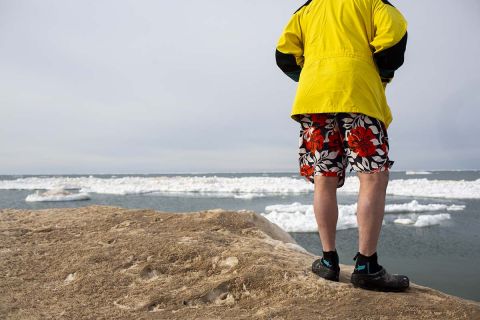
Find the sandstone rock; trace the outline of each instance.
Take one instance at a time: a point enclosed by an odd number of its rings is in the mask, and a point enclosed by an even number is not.
[[[0,319],[291,319],[480,319],[480,304],[448,295],[432,289],[413,284],[407,293],[380,293],[353,288],[348,281],[353,266],[342,265],[341,283],[328,282],[311,273],[310,266],[315,257],[296,244],[290,235],[261,216],[249,211],[230,212],[219,209],[185,214],[162,213],[151,210],[132,210],[103,206],[92,206],[74,209],[53,209],[33,211],[8,209],[0,211]]]

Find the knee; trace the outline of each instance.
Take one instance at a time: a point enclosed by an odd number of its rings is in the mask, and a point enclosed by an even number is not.
[[[375,185],[380,186],[387,186],[389,179],[389,171],[380,171],[382,172],[368,173],[358,173],[358,176],[361,184]]]
[[[336,177],[325,176],[319,175],[315,175],[314,178],[315,189],[325,191],[336,192],[338,180],[340,178]]]

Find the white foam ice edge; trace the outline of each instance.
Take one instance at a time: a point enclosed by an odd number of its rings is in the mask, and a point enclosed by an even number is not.
[[[313,191],[313,185],[302,178],[282,177],[228,177],[206,176],[173,176],[143,177],[135,176],[103,178],[90,176],[88,177],[36,177],[20,178],[12,180],[0,180],[0,189],[7,190],[17,189],[22,190],[49,189],[60,187],[67,189],[77,189],[85,193],[92,193],[122,195],[133,194],[171,194],[217,197],[234,197],[240,199],[249,199],[271,195],[279,195],[309,193]],[[437,180],[424,179],[396,179],[389,182],[387,193],[391,195],[419,197],[433,197],[457,199],[480,199],[480,178],[473,181]],[[359,188],[359,181],[357,177],[348,177],[343,187],[338,189],[338,193],[357,193]]]
[[[132,176],[128,177],[104,178],[90,176],[88,177],[37,177],[21,178],[13,180],[0,180],[0,189],[7,190],[27,190],[61,188],[68,190],[73,190],[77,189],[81,192],[92,193],[121,195],[136,194],[146,194],[195,195],[214,197],[232,197],[240,199],[250,199],[258,197],[263,197],[267,194],[281,195],[306,193],[311,192],[312,187],[304,181],[287,177],[237,177],[195,176],[191,177],[179,176],[139,177]]]
[[[454,205],[438,204],[421,204],[416,200],[412,200],[411,202],[398,204],[390,204],[386,205],[385,210],[386,213],[406,213],[425,212],[442,211],[446,210],[447,211],[461,211],[465,209],[465,205],[458,205],[452,204]]]
[[[419,215],[415,221],[415,219],[407,218],[398,218],[393,221],[394,223],[408,225],[412,225],[416,227],[422,227],[439,224],[443,221],[445,220],[449,220],[451,218],[450,214],[446,213],[440,213],[442,214],[424,215]]]
[[[37,190],[34,194],[31,194],[26,197],[25,201],[30,202],[45,202],[74,201],[89,200],[90,196],[86,193],[73,193],[69,192],[62,188],[55,188],[45,192],[41,192]]]
[[[455,199],[480,199],[480,179],[471,181],[459,180],[431,180],[424,178],[420,179],[398,179],[390,180],[387,189],[387,194],[396,196],[423,197]],[[356,177],[349,177],[342,188],[341,192],[350,193],[356,193],[359,188],[359,179]]]
[[[451,218],[449,213],[431,214],[417,214],[421,212],[458,211],[464,210],[465,206],[461,205],[429,204],[420,204],[415,200],[410,202],[401,204],[389,204],[385,206],[385,210],[384,223],[392,223],[412,225],[416,227],[421,227],[439,224],[443,221]],[[295,202],[291,204],[281,205],[273,205],[265,207],[265,213],[260,213],[270,221],[278,225],[288,232],[317,232],[317,227],[312,205],[305,205]],[[337,230],[342,230],[357,227],[356,210],[357,212],[357,203],[350,205],[339,205],[339,212],[337,226]]]
[[[406,175],[427,175],[432,174],[432,172],[426,171],[406,171]]]

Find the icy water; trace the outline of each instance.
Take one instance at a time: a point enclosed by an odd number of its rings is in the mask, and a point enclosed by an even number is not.
[[[119,206],[129,208],[150,208],[161,211],[186,212],[218,208],[233,210],[247,209],[256,211],[288,231],[301,245],[314,254],[321,255],[321,249],[312,208],[313,186],[294,173],[278,173],[209,174],[131,175],[0,176],[0,208],[38,209],[58,207],[77,207],[95,204]],[[480,171],[421,171],[415,172],[392,172],[388,191],[386,211],[380,242],[378,247],[379,261],[389,272],[407,274],[413,282],[469,299],[480,301],[480,276],[477,271],[480,260]],[[337,228],[337,247],[342,264],[353,264],[353,257],[357,251],[356,198],[358,179],[351,175],[339,192],[339,220]],[[78,197],[86,197],[91,199],[80,201],[60,201],[54,202],[45,200],[66,200]],[[41,194],[47,190],[54,190],[47,194]]]

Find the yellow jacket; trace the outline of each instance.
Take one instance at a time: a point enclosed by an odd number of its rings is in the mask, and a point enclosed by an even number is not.
[[[388,82],[394,77],[394,71],[403,64],[407,38],[407,22],[399,11],[386,0],[314,0],[308,2],[295,12],[286,26],[279,40],[276,50],[277,65],[290,77],[299,83],[291,114],[292,119],[298,121],[297,114],[314,113],[358,112],[380,119],[388,127],[392,120],[390,109],[386,101],[384,83]]]

